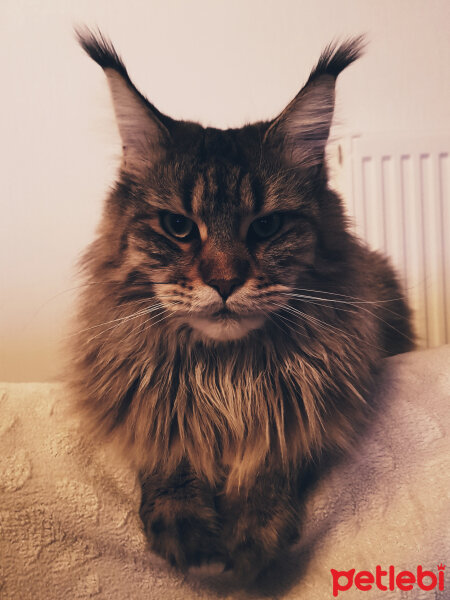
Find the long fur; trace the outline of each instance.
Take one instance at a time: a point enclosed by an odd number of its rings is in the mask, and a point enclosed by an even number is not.
[[[148,103],[151,118],[159,119],[170,132],[159,162],[133,178],[125,168],[107,201],[99,234],[82,259],[85,281],[71,354],[70,383],[93,435],[116,443],[134,463],[143,481],[142,515],[152,547],[175,564],[187,566],[218,555],[241,573],[256,573],[293,539],[298,506],[294,489],[300,472],[326,452],[348,449],[370,413],[370,392],[384,356],[412,348],[409,313],[395,275],[385,258],[371,251],[349,233],[339,197],[328,189],[323,155],[334,103],[334,78],[361,53],[362,38],[326,48],[299,97],[275,120],[226,131],[170,120]],[[265,316],[260,328],[250,323],[241,338],[220,340],[207,336],[212,327],[191,317],[222,303],[215,290],[217,277],[233,277],[239,287],[226,302],[233,310]],[[113,69],[135,89],[120,58],[105,37],[79,33],[82,46],[103,68]],[[264,210],[281,214],[282,230],[267,241],[239,237]],[[197,225],[195,237],[185,244],[164,231],[163,216],[168,213],[188,215]],[[311,136],[297,135],[298,130],[311,131],[309,115],[314,114],[320,147],[310,162],[305,149]],[[256,500],[260,494],[273,498],[266,507]],[[193,535],[181,535],[190,525]]]

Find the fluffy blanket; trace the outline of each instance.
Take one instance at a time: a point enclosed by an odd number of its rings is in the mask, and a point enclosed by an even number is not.
[[[282,564],[252,591],[235,588],[228,573],[192,572],[183,576],[147,550],[138,515],[139,491],[135,475],[105,448],[96,447],[81,435],[76,419],[67,415],[64,388],[57,384],[0,384],[0,599],[5,600],[99,599],[112,600],[201,600],[254,598],[277,598],[315,600],[339,598],[436,600],[450,598],[450,574],[437,567],[450,559],[450,503],[449,494],[450,450],[450,346],[389,358],[377,394],[377,409],[370,427],[351,456],[332,467],[313,490],[307,502],[302,541]],[[435,575],[422,575],[422,587],[411,583],[419,565]],[[389,573],[379,576],[380,588],[376,582],[376,566]],[[395,579],[401,570],[413,573]],[[352,572],[332,575],[332,570]]]

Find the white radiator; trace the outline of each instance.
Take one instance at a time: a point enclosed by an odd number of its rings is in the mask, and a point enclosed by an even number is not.
[[[355,231],[374,249],[379,249],[389,255],[401,276],[413,310],[419,346],[423,348],[438,346],[450,342],[450,136],[431,136],[427,138],[380,136],[353,136],[333,147],[332,161],[338,170],[334,170],[338,189],[343,192]]]

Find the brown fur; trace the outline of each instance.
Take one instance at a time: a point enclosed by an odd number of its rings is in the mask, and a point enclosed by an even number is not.
[[[108,198],[98,236],[83,258],[86,285],[81,300],[70,378],[78,404],[97,439],[113,440],[134,463],[143,485],[141,514],[151,547],[180,568],[220,559],[243,578],[252,579],[297,537],[302,471],[323,452],[348,449],[368,415],[367,401],[383,357],[412,348],[409,312],[395,275],[384,257],[368,249],[349,233],[339,197],[328,189],[323,156],[332,116],[335,77],[360,54],[361,39],[325,51],[305,87],[276,120],[225,131],[173,120],[161,114],[134,88],[122,63],[109,42],[88,32],[81,35],[82,46],[107,72],[124,147],[124,159],[118,182]],[[204,333],[215,325],[213,314],[223,306],[261,320],[240,337],[219,340]],[[164,220],[167,214],[185,215],[195,223],[185,242],[169,234]],[[275,213],[280,216],[280,228],[266,239],[258,236],[253,224],[259,217]],[[132,115],[123,113],[132,105]]]

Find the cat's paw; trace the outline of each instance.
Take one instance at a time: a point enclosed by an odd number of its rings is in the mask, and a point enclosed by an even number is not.
[[[206,520],[191,514],[171,514],[167,512],[158,514],[144,515],[141,508],[141,517],[143,521],[146,535],[151,549],[164,558],[173,566],[185,570],[191,566],[199,566],[215,557],[218,558],[217,545],[217,530],[214,522]]]
[[[238,544],[229,554],[229,558],[226,564],[226,569],[232,570],[234,576],[239,583],[243,585],[247,585],[253,583],[258,577],[269,562],[263,548],[260,546],[256,540],[250,538]]]
[[[224,533],[224,540],[227,550],[227,560],[226,567],[232,570],[236,579],[243,585],[254,584],[277,560],[298,539],[299,533],[298,528],[288,515],[287,509],[285,514],[262,519],[261,514],[252,516],[247,513],[246,520],[251,524],[250,528],[238,518],[232,523],[228,523]]]
[[[141,476],[142,496],[140,510],[140,515],[149,544],[150,549],[166,559],[170,564],[184,570],[191,566],[199,566],[203,563],[218,559],[220,542],[219,529],[219,520],[214,501],[214,496],[211,490],[188,471],[180,469],[166,480],[157,475]]]

